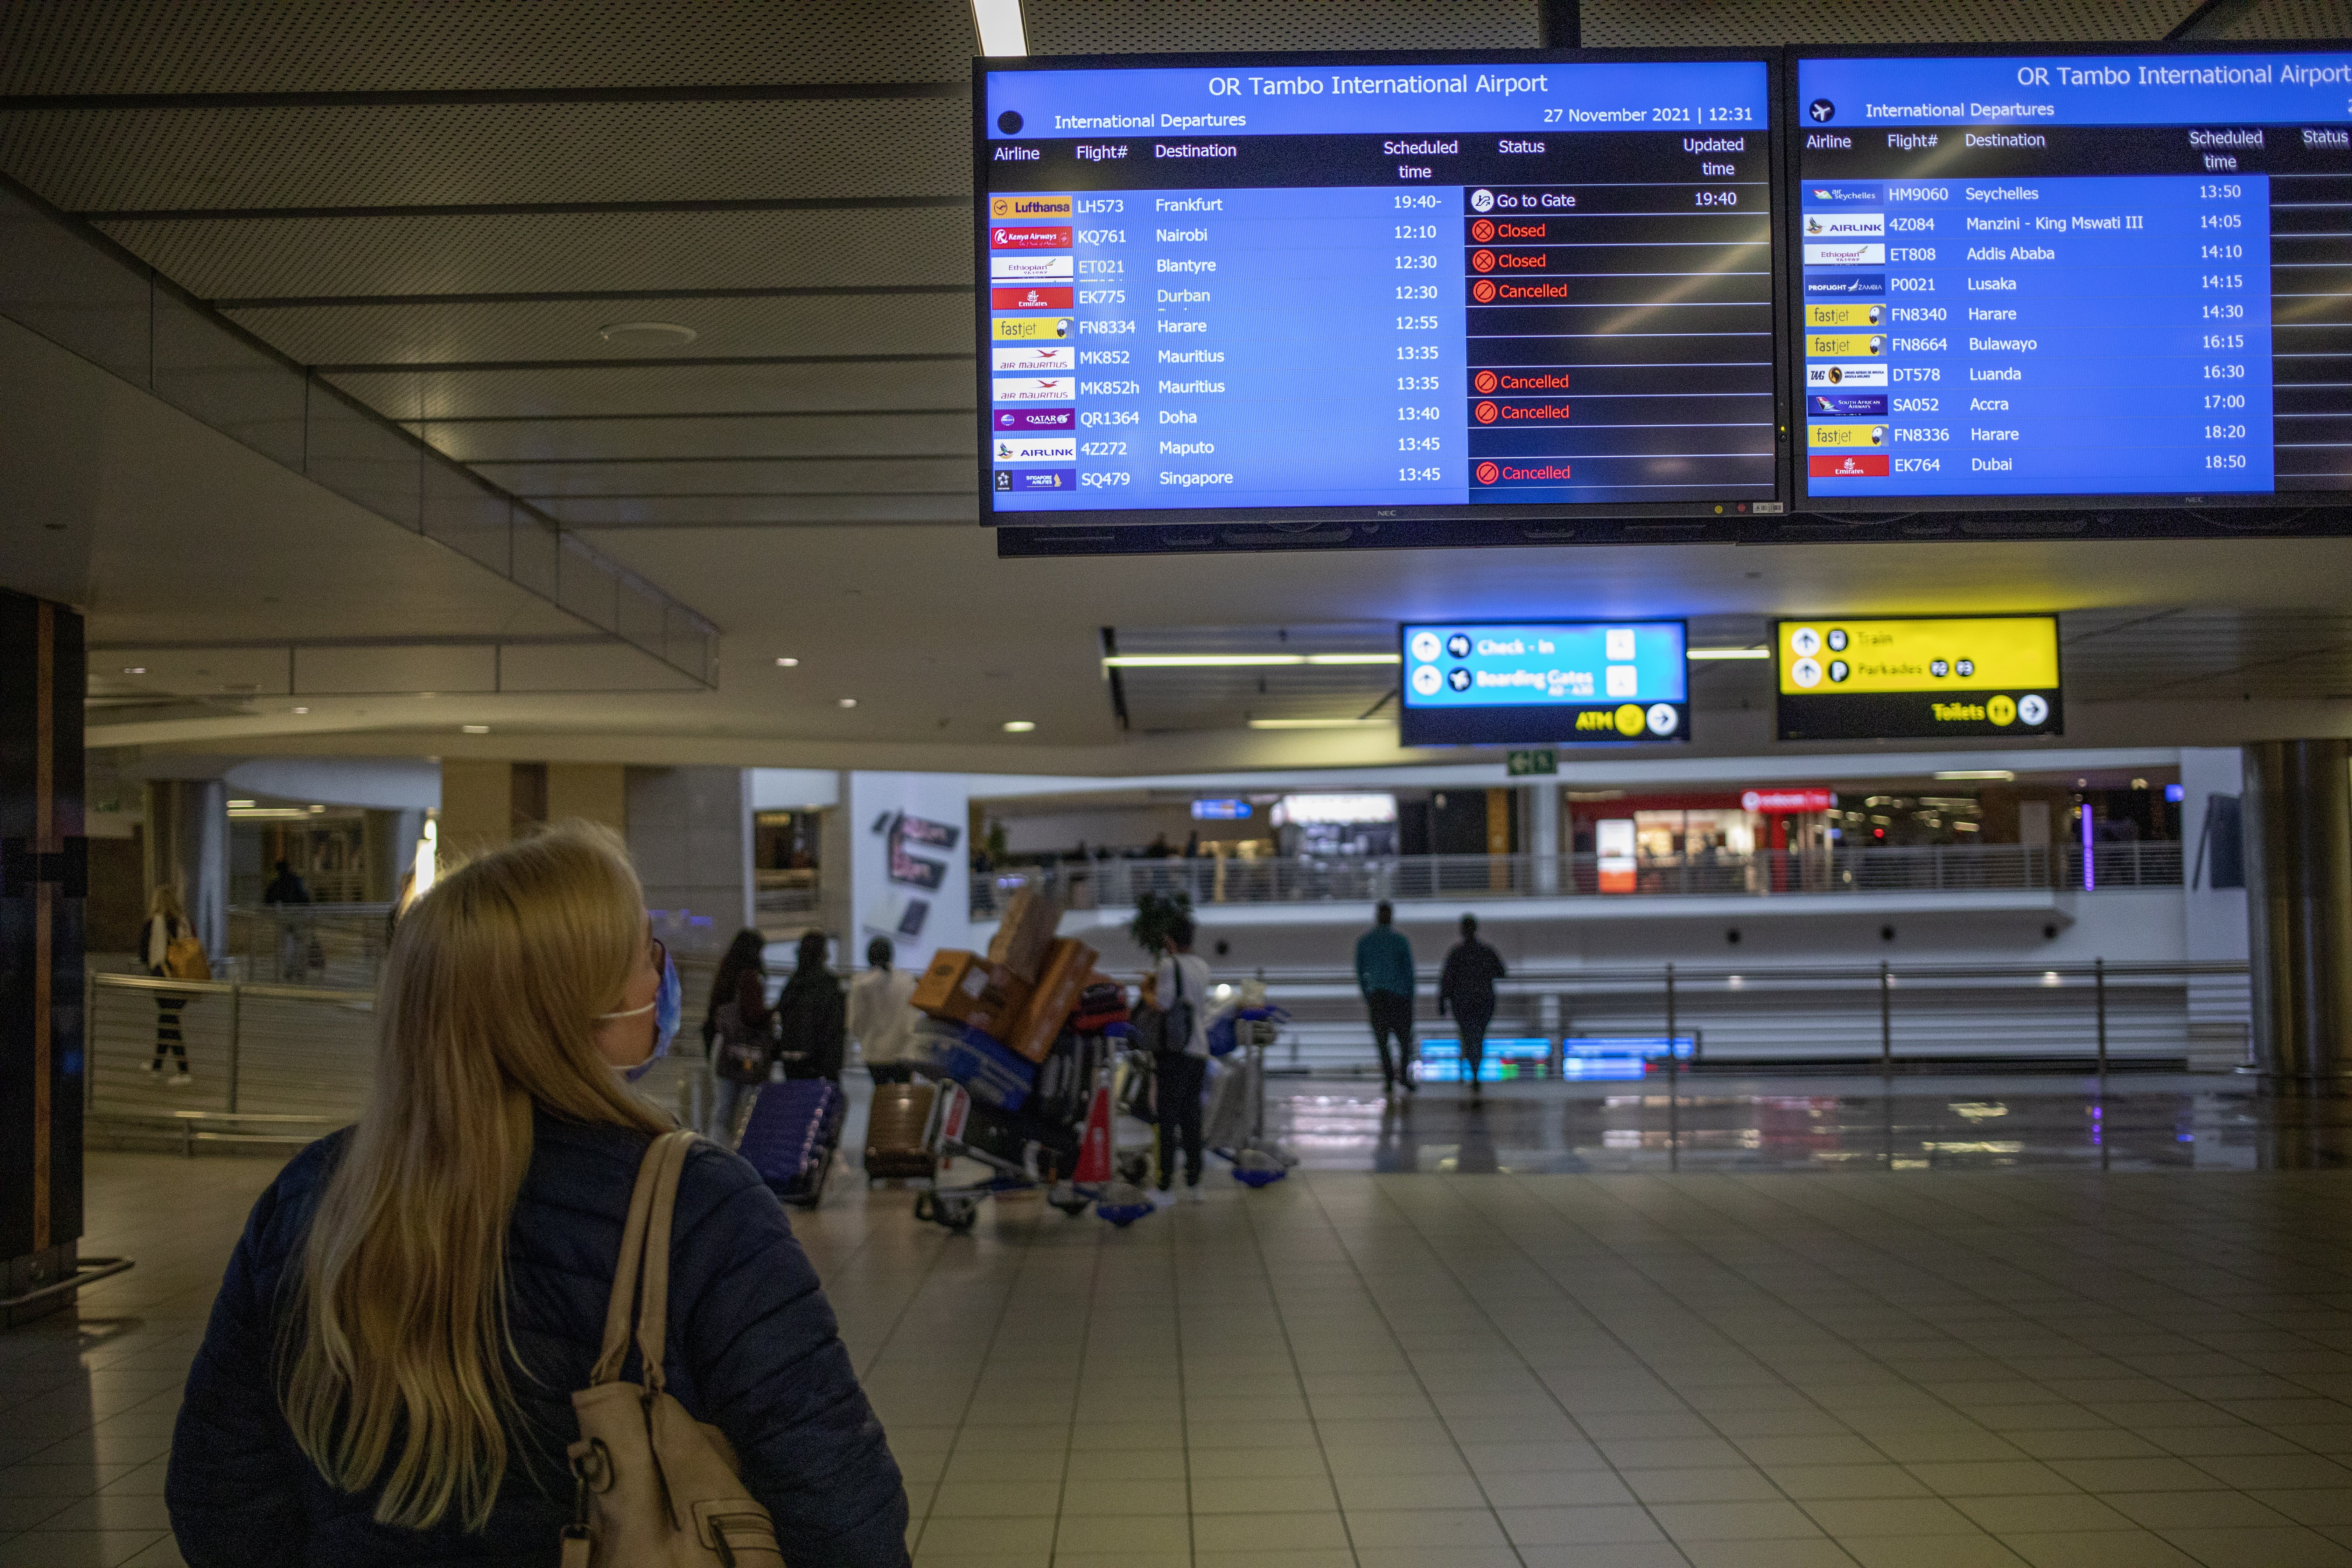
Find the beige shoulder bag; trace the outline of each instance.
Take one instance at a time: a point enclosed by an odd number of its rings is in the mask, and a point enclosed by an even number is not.
[[[739,1480],[736,1456],[717,1427],[699,1424],[664,1388],[663,1361],[672,1218],[680,1173],[698,1135],[680,1130],[655,1139],[642,1161],[628,1213],[600,1357],[588,1387],[572,1395],[583,1436],[567,1449],[577,1486],[575,1520],[562,1531],[562,1568],[784,1568],[770,1514]],[[622,1381],[633,1316],[643,1365],[644,1385]]]

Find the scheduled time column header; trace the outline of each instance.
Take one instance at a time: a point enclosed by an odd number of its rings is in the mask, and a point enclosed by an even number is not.
[[[1452,132],[1684,130],[1728,123],[1761,127],[1767,120],[1768,69],[1761,61],[1440,64],[1410,67],[1271,66],[1191,68],[992,71],[987,75],[987,133],[992,141],[1139,134],[1290,135],[1422,133]]]
[[[1801,115],[1813,125],[1847,129],[1907,124],[2174,125],[2237,122],[2285,124],[2352,121],[2352,52],[2277,54],[1867,58],[1800,58],[1796,74]]]

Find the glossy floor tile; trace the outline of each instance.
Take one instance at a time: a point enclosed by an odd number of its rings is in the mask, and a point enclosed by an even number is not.
[[[1671,1108],[1514,1092],[1473,1113],[1433,1089],[1386,1120],[1410,1123],[1415,1169],[1379,1174],[1381,1108],[1334,1110],[1359,1090],[1276,1083],[1278,1124],[1304,1145],[1318,1117],[1373,1128],[1370,1142],[1305,1146],[1310,1166],[1258,1192],[1213,1168],[1206,1204],[1164,1210],[1123,1231],[1020,1196],[991,1201],[968,1236],[915,1221],[909,1192],[840,1181],[819,1212],[796,1217],[907,1476],[919,1564],[1612,1568],[1932,1568],[1938,1564],[2352,1564],[2352,1173],[2208,1168],[2206,1151],[2236,1138],[2212,1089],[2133,1082],[2128,1134],[2083,1152],[2081,1084],[2008,1080],[1917,1086],[1895,1118],[1940,1144],[1947,1120],[2023,1150],[1904,1164],[1799,1159],[1799,1149],[1861,1146],[1869,1083],[1841,1087],[1810,1120],[1719,1104],[1806,1178],[1732,1163],[1563,1173],[1526,1157]],[[107,1152],[90,1156],[90,1250],[131,1254],[140,1267],[89,1290],[79,1310],[0,1337],[0,1566],[177,1563],[159,1502],[171,1411],[220,1269],[270,1163]],[[2167,1159],[2154,1139],[2185,1103],[2204,1145]],[[1492,1173],[1475,1176],[1459,1153],[1478,1119],[1496,1130]]]

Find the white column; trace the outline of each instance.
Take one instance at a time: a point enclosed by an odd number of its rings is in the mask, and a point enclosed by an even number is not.
[[[1538,895],[1557,895],[1560,890],[1560,792],[1557,779],[1525,784],[1522,801],[1522,813],[1527,827],[1526,840],[1534,868],[1533,887]]]

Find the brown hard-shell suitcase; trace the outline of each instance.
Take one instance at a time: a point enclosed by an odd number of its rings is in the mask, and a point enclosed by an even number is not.
[[[924,1136],[936,1089],[929,1083],[878,1084],[873,1090],[864,1161],[867,1179],[919,1178],[931,1174],[938,1158],[926,1149]]]

